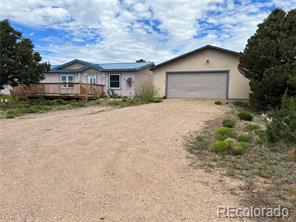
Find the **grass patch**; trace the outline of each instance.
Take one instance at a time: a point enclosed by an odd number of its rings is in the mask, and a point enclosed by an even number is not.
[[[250,121],[254,120],[253,119],[253,115],[251,113],[247,112],[240,112],[239,111],[238,116],[241,120]]]
[[[236,109],[228,113],[229,119],[237,120],[234,128],[226,128],[222,118],[209,122],[207,127],[197,135],[203,135],[203,143],[208,145],[203,147],[202,152],[193,152],[194,156],[192,165],[203,168],[207,170],[210,168],[212,173],[217,171],[212,169],[219,169],[219,172],[223,172],[228,176],[244,181],[245,186],[241,188],[247,194],[243,200],[244,204],[259,207],[274,207],[279,205],[288,207],[290,209],[291,217],[296,217],[296,154],[295,149],[280,143],[276,144],[269,144],[267,141],[267,131],[265,126],[259,115],[255,113],[250,113],[255,123],[250,123],[240,120],[237,115],[237,111],[241,111]],[[193,142],[197,137],[192,137]],[[221,127],[221,122],[224,127]]]

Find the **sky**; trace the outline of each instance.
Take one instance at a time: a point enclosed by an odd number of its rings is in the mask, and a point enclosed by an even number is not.
[[[61,64],[73,59],[80,59],[95,63],[116,62],[133,62],[139,59],[159,63],[208,44],[236,51],[242,51],[247,43],[247,39],[255,33],[258,23],[262,22],[275,7],[289,10],[296,7],[296,0],[53,0],[49,1],[43,0],[0,0],[0,19],[9,19],[14,28],[22,32],[24,37],[30,38],[35,46],[35,50],[40,52],[44,61],[48,61],[54,65]]]

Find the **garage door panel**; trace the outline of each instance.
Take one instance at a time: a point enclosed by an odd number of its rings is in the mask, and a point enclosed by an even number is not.
[[[177,98],[217,98],[222,99],[226,98],[227,84],[227,73],[222,72],[220,73],[208,73],[180,73],[168,74],[167,91],[167,96]]]

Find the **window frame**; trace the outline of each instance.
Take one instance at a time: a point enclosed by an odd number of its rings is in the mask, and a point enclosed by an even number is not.
[[[75,75],[73,74],[61,74],[60,77],[60,83],[62,83],[62,86],[65,88],[72,88],[74,87],[75,79]],[[73,79],[73,81],[69,82],[69,77],[72,77]],[[62,81],[63,76],[64,77],[66,77],[66,81]]]
[[[113,73],[109,74],[109,89],[111,89],[120,90],[121,88],[121,74],[116,73]],[[111,87],[111,80],[110,82],[111,76],[118,76],[119,78],[119,87]]]

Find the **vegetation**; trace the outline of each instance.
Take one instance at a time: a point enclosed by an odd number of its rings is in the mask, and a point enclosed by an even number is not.
[[[249,38],[248,42],[240,58],[239,70],[250,80],[251,93],[250,96],[250,102],[252,106],[260,110],[264,110],[273,108],[279,106],[281,102],[281,98],[286,92],[288,96],[296,96],[296,63],[295,59],[296,49],[295,47],[296,43],[296,25],[296,9],[286,12],[281,9],[276,9],[259,25],[255,34]]]
[[[244,108],[248,108],[249,107],[249,103],[248,102],[237,100],[239,101],[234,101],[233,104],[235,106]]]
[[[22,33],[18,31],[13,29],[8,20],[0,21],[0,49],[0,89],[7,85],[15,86],[19,84],[25,84],[27,85],[37,83],[44,78],[43,73],[48,71],[50,67],[49,63],[41,63],[41,57],[39,53],[34,51],[34,46],[30,40],[22,37]]]
[[[215,136],[218,141],[222,141],[228,138],[236,138],[237,135],[234,129],[225,127],[220,127],[215,129]]]
[[[224,119],[222,123],[224,127],[233,128],[234,128],[236,123],[235,120],[231,119]]]
[[[230,147],[229,143],[226,141],[219,141],[219,140],[215,142],[211,145],[213,146],[211,147],[214,152],[220,153],[224,153],[228,151]]]
[[[0,96],[0,118],[6,118],[10,119],[27,114],[33,113],[44,112],[52,110],[66,109],[79,107],[83,107],[91,104],[92,103],[81,102],[83,101],[72,100],[68,100],[68,101],[60,99],[51,100],[41,99],[43,98],[37,99],[33,99],[29,100],[18,96],[14,102],[11,96]]]
[[[282,101],[282,105],[280,109],[276,109],[268,113],[268,115],[271,119],[271,120],[267,125],[267,135],[270,142],[278,142],[282,141],[292,146],[296,144],[296,97],[283,97]],[[295,146],[294,149],[296,149]]]
[[[222,105],[222,102],[220,101],[215,101],[214,104],[218,105]]]
[[[241,120],[250,121],[254,120],[253,119],[253,115],[251,113],[247,112],[240,112],[239,111],[238,116]]]
[[[283,122],[282,117],[285,117],[285,124],[289,125],[289,128],[293,133],[295,116],[295,100],[288,98],[283,103],[282,108],[277,110],[273,117],[272,122],[267,124],[260,118],[256,117],[254,123],[250,123],[240,120],[236,114],[237,110],[232,111],[227,115],[233,115],[226,119],[236,120],[235,128],[218,127],[225,121],[220,119],[208,123],[209,127],[197,136],[191,135],[191,140],[186,140],[188,150],[195,154],[196,160],[194,163],[200,167],[225,169],[225,174],[232,177],[244,180],[246,185],[241,189],[248,194],[245,200],[250,204],[263,207],[267,205],[272,206],[280,205],[285,206],[291,209],[296,209],[296,174],[292,171],[296,169],[296,156],[295,145],[293,147],[290,139],[287,147],[282,140],[277,140],[276,144],[268,140],[271,134],[279,134],[276,131],[278,122]],[[252,117],[258,115],[258,113],[251,113]],[[240,105],[237,109],[241,111],[242,107]],[[292,120],[288,120],[287,116],[291,116]],[[200,152],[193,152],[197,150]]]

